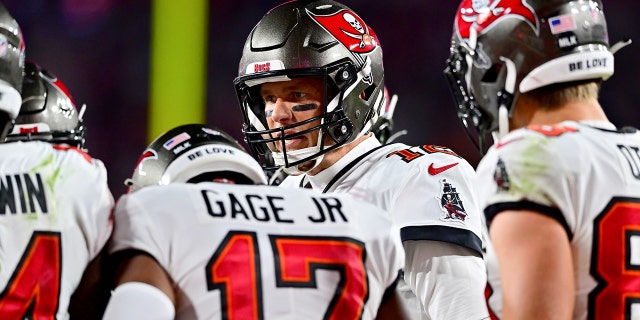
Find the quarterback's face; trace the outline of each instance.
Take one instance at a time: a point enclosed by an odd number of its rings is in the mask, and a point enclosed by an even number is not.
[[[324,109],[322,106],[324,85],[320,78],[310,77],[305,78],[295,78],[289,81],[269,82],[262,84],[260,93],[265,105],[265,115],[269,129],[273,129],[291,125],[318,116],[322,114]],[[286,148],[289,151],[316,146],[319,134],[319,130],[313,130],[308,133],[285,140]],[[293,127],[284,131],[284,135],[290,135],[320,125],[320,119],[303,125]],[[283,151],[282,145],[278,143],[275,147],[279,153]]]

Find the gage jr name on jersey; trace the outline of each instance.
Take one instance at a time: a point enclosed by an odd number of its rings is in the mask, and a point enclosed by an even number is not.
[[[204,188],[201,193],[209,215],[216,218],[226,218],[250,220],[261,222],[295,223],[295,219],[307,219],[313,223],[347,223],[348,220],[342,209],[343,206],[341,201],[334,197],[319,197],[309,196],[315,206],[306,206],[308,209],[303,216],[300,211],[292,212],[287,212],[284,203],[286,203],[285,197],[280,195],[254,194],[248,194],[237,196],[233,193],[221,192]]]

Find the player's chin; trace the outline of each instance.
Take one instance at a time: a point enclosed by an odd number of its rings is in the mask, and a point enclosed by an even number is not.
[[[315,165],[315,161],[311,160],[298,165],[297,167],[299,171],[305,172],[310,170],[313,169],[314,165]]]

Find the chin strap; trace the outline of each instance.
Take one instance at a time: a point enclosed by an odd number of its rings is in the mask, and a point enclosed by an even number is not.
[[[323,137],[323,130],[319,130],[318,140],[316,146],[295,150],[287,151],[286,154],[282,152],[272,152],[272,157],[276,166],[281,167],[284,172],[289,175],[298,175],[314,168],[319,165],[323,158],[323,154],[320,155],[306,162],[301,163],[297,165],[288,165],[291,163],[297,162],[310,157],[321,152],[321,147],[320,147]],[[299,169],[300,164],[305,164],[312,161],[314,162],[311,168],[303,171]],[[285,144],[285,141],[281,142]]]
[[[515,89],[516,71],[515,63],[511,60],[504,57],[500,57],[500,60],[504,62],[507,70],[504,88],[499,92],[498,103],[498,131],[497,138],[498,140],[505,136],[509,131],[509,115],[511,107],[512,107]]]
[[[273,152],[272,155],[274,162],[275,166],[280,166],[285,173],[289,175],[298,175],[304,173],[313,169],[318,166],[321,162],[324,156],[324,153],[312,159],[307,162],[305,162],[287,167],[285,165],[285,157],[283,153],[279,152]],[[290,163],[298,161],[312,156],[320,151],[320,147],[317,146],[313,147],[296,150],[292,150],[286,154],[287,160],[286,162]],[[301,170],[299,167],[300,165],[307,164],[309,162],[313,162],[313,165],[309,168],[305,170]]]
[[[508,113],[509,113],[505,105],[501,104],[499,107],[498,112],[498,117],[499,129],[498,134],[497,136],[498,140],[505,136],[509,131],[509,125],[508,121],[509,117]]]

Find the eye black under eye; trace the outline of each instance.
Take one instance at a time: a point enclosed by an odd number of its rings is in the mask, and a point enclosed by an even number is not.
[[[317,108],[318,107],[316,104],[310,103],[312,104],[306,104],[296,105],[292,107],[292,110],[298,112],[313,110]]]

